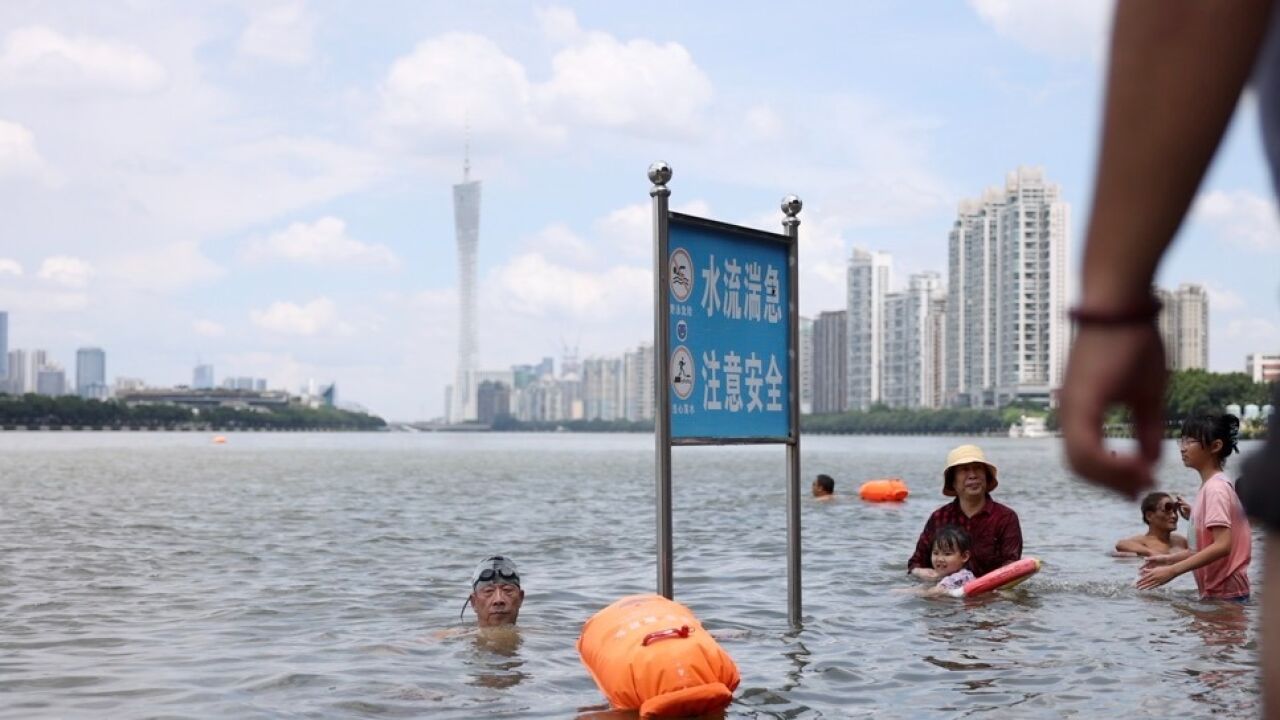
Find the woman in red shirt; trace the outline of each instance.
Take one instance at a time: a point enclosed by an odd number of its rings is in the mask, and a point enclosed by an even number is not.
[[[967,531],[972,541],[968,568],[978,577],[1021,558],[1022,552],[1022,538],[1018,516],[1013,510],[991,498],[990,492],[998,486],[997,467],[987,461],[982,450],[974,445],[963,445],[952,450],[948,455],[944,475],[943,494],[957,499],[933,511],[918,540],[915,552],[908,561],[908,571],[916,577],[937,580],[930,556],[934,533],[948,525],[956,525]]]

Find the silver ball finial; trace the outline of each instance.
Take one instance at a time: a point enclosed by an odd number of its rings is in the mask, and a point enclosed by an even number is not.
[[[656,186],[664,186],[671,180],[673,173],[672,168],[665,161],[657,161],[650,165],[648,172],[648,177]]]
[[[794,217],[798,215],[803,206],[802,200],[793,194],[789,194],[782,199],[781,208],[785,215],[789,217]]]

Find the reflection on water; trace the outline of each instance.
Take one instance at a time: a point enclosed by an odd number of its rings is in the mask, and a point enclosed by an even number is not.
[[[528,677],[521,669],[525,663],[517,655],[522,642],[522,637],[518,628],[513,625],[478,629],[473,642],[476,653],[467,663],[468,667],[469,683],[475,686],[499,689],[513,688]]]
[[[617,720],[636,716],[607,709],[574,646],[584,620],[621,596],[654,590],[653,442],[644,436],[244,434],[216,448],[193,434],[0,433],[0,696],[0,717],[296,717],[565,718]],[[927,599],[891,592],[908,584],[904,566],[926,517],[947,499],[938,493],[941,459],[961,438],[816,438],[805,438],[804,468],[834,475],[841,502],[804,504],[804,627],[786,628],[785,453],[779,448],[678,448],[674,455],[675,597],[697,614],[739,665],[742,683],[727,718],[1112,717],[1119,711],[1139,717],[1248,717],[1259,712],[1257,645],[1262,573],[1254,572],[1254,599],[1246,605],[1198,602],[1189,576],[1145,594],[1132,588],[1137,563],[1106,557],[1116,538],[1136,532],[1134,506],[1066,477],[1052,441],[988,439],[981,444],[1002,471],[998,499],[1019,513],[1027,552],[1046,560],[1042,572],[1010,592],[969,600]],[[458,607],[477,559],[500,552],[517,560],[527,594],[517,629],[458,626]],[[862,479],[904,476],[913,493],[903,505],[867,504],[848,496]],[[1198,482],[1169,451],[1160,473],[1165,489],[1192,497]]]

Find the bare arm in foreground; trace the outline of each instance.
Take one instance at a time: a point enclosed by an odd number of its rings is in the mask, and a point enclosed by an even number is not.
[[[1155,268],[1178,228],[1223,135],[1253,65],[1267,25],[1270,0],[1203,2],[1196,0],[1120,0],[1115,13],[1100,158],[1085,251],[1080,309],[1105,316],[1130,315],[1148,305]],[[1154,322],[1113,325],[1082,323],[1070,354],[1061,397],[1061,421],[1067,457],[1073,469],[1086,478],[1131,496],[1155,484],[1151,469],[1158,458],[1163,422],[1163,396],[1166,384],[1164,351]],[[1102,419],[1111,404],[1126,405],[1133,413],[1139,448],[1138,455],[1110,455],[1103,446]]]

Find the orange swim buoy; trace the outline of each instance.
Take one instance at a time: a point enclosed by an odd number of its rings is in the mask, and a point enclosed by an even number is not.
[[[864,500],[874,502],[901,502],[908,497],[909,491],[905,483],[899,478],[871,480],[862,484],[859,489],[859,496]]]
[[[668,717],[697,716],[718,712],[728,706],[740,681],[737,665],[683,605],[657,595],[636,595],[622,598],[597,613],[584,624],[577,646],[582,662],[612,706],[617,709],[638,709],[642,717]]]
[[[211,441],[215,444],[224,444],[227,442],[227,438],[221,435],[216,435]]]
[[[1040,570],[1042,564],[1039,559],[1032,557],[1026,557],[1001,567],[966,583],[963,587],[950,592],[955,597],[970,597],[995,590],[1011,588],[1019,584]]]

